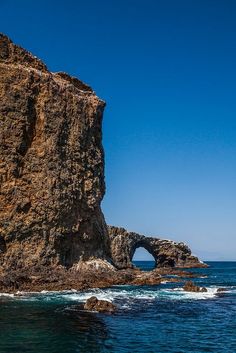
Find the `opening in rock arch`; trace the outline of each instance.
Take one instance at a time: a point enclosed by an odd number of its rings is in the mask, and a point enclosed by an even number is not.
[[[132,259],[132,263],[137,267],[141,269],[146,271],[153,270],[155,267],[155,260],[151,253],[149,253],[146,249],[142,247],[138,247],[135,251]]]

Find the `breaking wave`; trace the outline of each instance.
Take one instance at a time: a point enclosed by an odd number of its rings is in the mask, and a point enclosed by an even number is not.
[[[162,286],[145,287],[122,285],[124,286],[117,286],[105,289],[93,289],[82,292],[79,292],[75,290],[65,291],[43,291],[39,293],[33,292],[28,293],[26,292],[18,292],[15,294],[0,293],[0,296],[13,300],[40,301],[59,301],[68,302],[83,303],[92,296],[95,296],[99,299],[107,300],[111,302],[116,302],[120,308],[132,307],[132,304],[136,304],[139,302],[151,303],[157,300],[179,301],[188,300],[205,300],[213,299],[222,295],[236,292],[236,287],[224,287],[225,291],[218,293],[217,291],[219,287],[213,286],[207,287],[207,292],[187,292],[179,287],[167,287],[163,283]]]

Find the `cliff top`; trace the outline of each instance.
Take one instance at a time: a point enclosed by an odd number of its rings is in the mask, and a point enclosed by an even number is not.
[[[2,33],[0,33],[0,63],[11,65],[21,65],[27,68],[34,69],[43,73],[51,75],[52,74],[48,69],[46,65],[39,59],[26,50],[19,46],[13,43],[9,37]],[[58,79],[62,79],[73,85],[75,87],[83,91],[93,92],[93,89],[88,85],[83,82],[77,78],[69,75],[63,72],[59,72],[54,74]]]

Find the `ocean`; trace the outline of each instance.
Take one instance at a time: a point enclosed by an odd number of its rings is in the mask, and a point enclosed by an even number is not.
[[[182,290],[183,283],[163,283],[159,286],[116,286],[106,289],[95,289],[80,293],[75,291],[65,292],[47,292],[26,294],[22,293],[21,297],[0,293],[0,353],[97,353],[101,352],[112,353],[201,353],[205,352],[224,353],[236,353],[236,262],[209,262],[210,268],[190,270],[201,274],[201,278],[192,280],[199,285],[207,287],[208,293],[187,293]],[[112,315],[87,312],[81,311],[79,305],[92,295],[96,295],[100,299],[110,300],[118,306],[118,312]],[[146,270],[153,268],[153,262],[136,262],[137,266]],[[217,289],[224,287],[227,291],[217,294]]]

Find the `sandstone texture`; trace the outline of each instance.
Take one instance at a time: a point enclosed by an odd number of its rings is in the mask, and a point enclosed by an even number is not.
[[[207,267],[197,257],[192,255],[190,248],[185,244],[181,242],[179,243],[169,240],[165,240],[154,237],[148,237],[133,232],[129,232],[123,228],[109,226],[108,229],[110,240],[110,250],[112,259],[116,267],[120,269],[129,268],[133,267],[132,259],[136,249],[143,246],[154,258],[156,263],[156,267],[178,267],[182,268],[193,267]]]
[[[105,103],[97,97],[91,88],[79,80],[64,73],[51,73],[41,61],[22,48],[12,43],[8,37],[0,34],[0,263],[0,267],[23,268],[38,265],[62,265],[69,269],[80,261],[95,258],[107,258],[109,250],[107,228],[99,205],[105,192],[104,176],[104,156],[102,144],[102,119]]]

